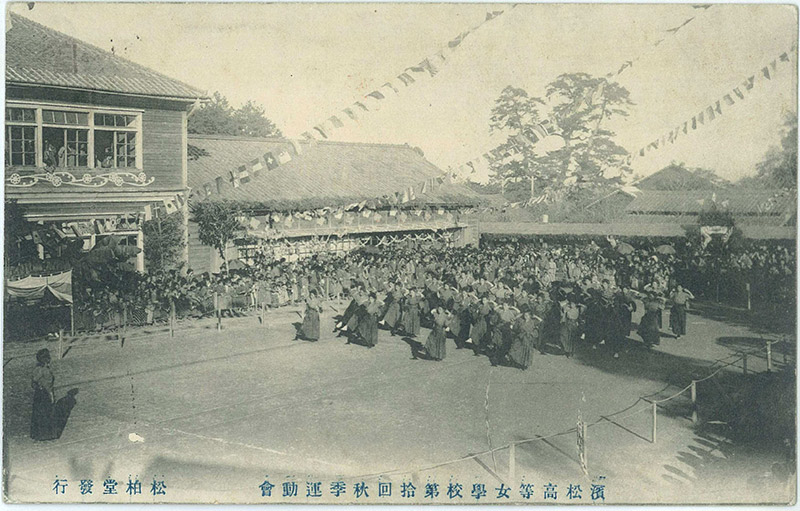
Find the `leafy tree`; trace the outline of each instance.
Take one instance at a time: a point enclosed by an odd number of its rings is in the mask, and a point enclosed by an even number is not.
[[[797,115],[793,113],[786,113],[783,128],[783,135],[779,146],[774,146],[769,148],[762,162],[757,165],[757,177],[764,183],[766,188],[797,188],[797,146],[798,142]]]
[[[562,74],[546,86],[546,100],[530,96],[522,88],[506,87],[496,101],[492,113],[490,130],[508,133],[507,141],[494,151],[499,155],[492,164],[496,181],[528,181],[533,196],[537,187],[553,192],[570,195],[579,187],[607,186],[621,181],[619,177],[607,177],[607,171],[630,172],[630,168],[625,164],[626,150],[614,142],[615,133],[605,128],[604,122],[616,116],[627,116],[629,107],[633,104],[625,88],[604,78],[596,78],[584,73]],[[532,128],[546,119],[541,110],[549,107],[551,126],[563,140],[563,147],[547,152],[539,151],[538,145],[529,143]]]
[[[226,97],[215,91],[210,101],[199,108],[188,118],[188,132],[199,134],[216,134],[236,136],[264,137],[273,136],[282,136],[281,132],[271,120],[267,118],[264,109],[250,100],[237,109],[232,108]]]
[[[224,249],[245,230],[238,218],[241,214],[240,208],[235,202],[225,201],[205,201],[192,205],[192,215],[199,228],[199,238],[202,243],[216,249],[220,255],[227,269],[227,260]]]
[[[236,135],[252,137],[259,137],[282,136],[281,132],[271,120],[267,118],[264,108],[257,105],[253,101],[248,101],[233,113],[233,120],[236,131]]]
[[[183,215],[181,211],[162,218],[156,218],[142,223],[142,229],[144,236],[144,248],[145,266],[149,272],[179,268],[181,262],[183,249],[185,245],[183,234]]]

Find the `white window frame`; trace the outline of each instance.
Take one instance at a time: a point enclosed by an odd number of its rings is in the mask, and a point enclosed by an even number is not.
[[[43,128],[73,129],[88,129],[87,144],[87,166],[77,168],[101,168],[106,171],[143,171],[142,158],[142,120],[143,110],[98,106],[88,106],[84,107],[75,105],[51,102],[40,102],[18,101],[6,101],[6,108],[26,108],[35,110],[35,123],[6,121],[6,125],[35,126],[36,166],[40,168],[44,167],[43,156]],[[96,130],[113,132],[122,131],[135,133],[135,167],[117,167],[116,150],[116,135],[113,140],[114,154],[114,166],[109,168],[96,167],[96,162],[94,136]],[[88,125],[64,125],[43,123],[42,110],[57,110],[71,112],[84,113],[88,115]],[[118,127],[114,126],[94,126],[94,114],[123,115],[133,116],[136,120],[133,126]]]

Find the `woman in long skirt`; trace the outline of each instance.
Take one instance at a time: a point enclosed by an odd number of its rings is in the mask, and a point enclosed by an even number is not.
[[[420,305],[422,298],[417,290],[412,290],[405,299],[401,308],[402,312],[402,319],[401,321],[404,332],[408,335],[414,337],[418,336],[420,332]]]
[[[559,330],[559,338],[561,346],[568,359],[574,355],[578,329],[579,308],[573,302],[566,302],[561,308],[561,318]]]
[[[435,360],[440,361],[444,359],[446,354],[446,342],[445,327],[448,321],[447,315],[442,307],[432,310],[433,320],[433,326],[425,344],[425,350],[429,357]]]
[[[538,340],[538,326],[536,320],[533,319],[530,312],[526,311],[518,321],[514,329],[515,333],[508,355],[513,364],[524,370],[528,368],[532,363],[533,353]]]
[[[658,326],[658,315],[660,315],[661,305],[658,297],[651,295],[645,299],[645,312],[640,321],[638,332],[642,338],[647,347],[660,344],[660,330]]]
[[[309,298],[306,301],[306,307],[305,316],[299,332],[299,336],[304,339],[311,341],[318,341],[320,336],[320,314],[322,310],[321,302],[318,298],[316,291],[312,290],[311,289]]]
[[[472,321],[470,333],[470,337],[475,355],[478,355],[483,344],[488,331],[488,316],[491,310],[488,303],[488,299],[484,298],[482,302],[474,304],[471,308],[471,313]]]
[[[672,300],[673,304],[670,313],[670,325],[674,335],[678,338],[681,336],[686,334],[686,310],[689,300],[694,298],[693,294],[689,291],[684,289],[681,285],[678,285],[672,296]]]
[[[394,336],[400,319],[401,312],[400,305],[401,292],[399,288],[395,290],[391,290],[389,295],[387,298],[388,304],[385,315],[383,317],[383,323],[390,331]]]
[[[30,433],[31,438],[35,440],[50,440],[58,438],[58,434],[54,414],[54,376],[49,366],[51,359],[49,351],[45,348],[38,351],[36,355],[37,364],[32,374],[32,386],[34,391]]]
[[[378,336],[378,316],[381,310],[381,305],[377,300],[377,295],[374,293],[370,293],[369,300],[365,306],[363,311],[362,318],[358,325],[358,333],[369,348],[373,347],[377,344]]]

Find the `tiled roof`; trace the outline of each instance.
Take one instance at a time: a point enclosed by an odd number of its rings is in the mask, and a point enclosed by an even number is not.
[[[202,98],[206,95],[197,89],[84,42],[34,22],[20,15],[9,13],[11,27],[6,34],[6,82],[61,87],[117,93],[184,99]]]
[[[231,200],[256,203],[278,210],[324,207],[378,198],[416,186],[417,204],[440,205],[472,205],[482,202],[478,194],[462,184],[448,182],[432,187],[424,195],[419,192],[419,185],[429,179],[441,176],[442,171],[424,158],[421,152],[407,145],[371,144],[321,141],[316,143],[298,142],[301,152],[296,156],[289,141],[278,138],[252,138],[189,134],[188,185],[195,190],[203,190],[204,184],[209,183],[215,189],[215,179],[219,176],[223,177],[220,195],[215,193],[208,200]],[[263,169],[251,181],[236,188],[228,180],[229,172],[260,158],[263,165],[263,155],[268,152],[275,154],[282,150],[287,151],[294,158],[272,170]]]
[[[735,215],[783,215],[796,211],[796,196],[792,193],[780,190],[757,190],[725,189],[713,191],[709,190],[695,191],[662,191],[642,190],[637,196],[626,208],[626,212],[652,214],[697,214],[709,210],[715,201],[719,209],[729,211]]]

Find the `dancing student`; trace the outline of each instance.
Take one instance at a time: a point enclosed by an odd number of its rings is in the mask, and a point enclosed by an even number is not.
[[[470,308],[471,322],[470,334],[467,341],[472,343],[474,354],[476,357],[480,354],[486,344],[485,339],[488,333],[488,319],[491,309],[488,298],[484,296],[481,301],[473,303]]]
[[[511,346],[508,355],[512,364],[523,370],[527,370],[531,364],[535,347],[538,343],[539,330],[538,323],[529,311],[525,311],[517,320],[514,329],[514,334]]]
[[[672,305],[670,313],[670,327],[677,339],[686,334],[687,330],[686,312],[689,300],[695,298],[693,294],[688,290],[684,289],[681,285],[677,286],[671,297]]]
[[[401,312],[400,302],[402,297],[402,291],[399,284],[396,288],[392,283],[387,283],[386,311],[380,322],[388,328],[392,336],[396,335],[396,331],[400,322]]]
[[[658,326],[658,316],[661,310],[661,305],[660,298],[655,294],[649,291],[644,300],[644,306],[645,312],[640,321],[638,332],[645,344],[649,348],[660,343],[660,330]]]
[[[561,347],[568,359],[574,355],[576,342],[578,334],[578,321],[580,312],[578,306],[566,297],[559,303],[560,311],[560,317],[559,340]]]
[[[424,347],[426,353],[432,360],[440,361],[444,359],[446,355],[446,339],[445,328],[449,320],[448,315],[442,306],[440,306],[432,311],[433,319],[433,325]]]
[[[364,305],[362,315],[358,325],[358,332],[366,344],[369,348],[373,347],[377,344],[378,338],[378,317],[382,308],[382,304],[377,300],[377,296],[373,291],[369,296],[368,302]]]
[[[298,337],[310,341],[318,341],[320,336],[320,314],[322,311],[322,304],[318,297],[316,290],[311,289],[308,297],[306,300],[306,309],[304,318],[300,329],[298,333]]]
[[[411,337],[417,337],[420,333],[420,314],[422,301],[423,301],[421,293],[416,289],[412,288],[406,296],[401,307],[401,322],[404,333]]]

